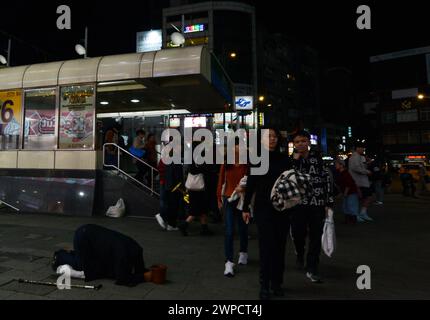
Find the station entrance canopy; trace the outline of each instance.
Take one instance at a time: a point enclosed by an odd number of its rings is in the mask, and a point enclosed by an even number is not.
[[[126,180],[111,182],[103,169],[103,150],[104,132],[100,127],[103,117],[108,122],[125,113],[173,114],[188,113],[209,113],[224,112],[226,104],[232,103],[233,92],[231,82],[214,56],[203,46],[169,49],[153,52],[135,53],[13,67],[0,69],[0,201],[24,212],[43,212],[79,215],[91,215],[95,207],[104,212],[120,194],[129,204],[136,204],[136,211],[142,211],[141,201],[156,201],[145,194],[136,194],[119,185]],[[114,191],[103,188],[112,184],[120,186]]]
[[[204,46],[169,49],[153,52],[126,54],[48,63],[0,69],[0,91],[22,89],[30,89],[89,84],[97,84],[97,102],[106,100],[110,103],[104,106],[96,105],[96,112],[125,112],[159,110],[176,109],[185,109],[191,112],[222,112],[226,103],[232,103],[232,86],[231,82],[217,61]],[[130,100],[140,101],[130,104]]]

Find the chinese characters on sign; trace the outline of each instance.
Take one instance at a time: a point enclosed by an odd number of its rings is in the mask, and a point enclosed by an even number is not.
[[[81,86],[65,87],[61,89],[60,120],[60,149],[85,149],[92,148],[93,144],[94,94],[94,86],[88,85],[90,86]]]

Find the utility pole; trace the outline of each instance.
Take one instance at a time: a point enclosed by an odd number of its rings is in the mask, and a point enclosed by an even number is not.
[[[7,65],[9,68],[10,64],[11,50],[11,38],[9,38],[8,42],[7,57]]]
[[[85,30],[85,41],[84,39],[85,53],[84,58],[87,58],[88,52],[88,28],[86,25]]]

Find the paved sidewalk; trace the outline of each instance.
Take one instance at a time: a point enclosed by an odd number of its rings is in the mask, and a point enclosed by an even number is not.
[[[250,260],[248,266],[239,267],[234,278],[223,277],[224,258],[223,253],[223,225],[210,225],[216,234],[211,237],[200,237],[198,224],[191,225],[190,237],[183,237],[177,232],[163,232],[154,219],[141,219],[125,218],[118,220],[101,217],[87,218],[0,213],[0,299],[170,299],[174,300],[203,299],[217,299],[226,300],[239,299],[252,300],[258,298],[258,243],[255,226],[251,226],[251,236],[249,252]],[[325,280],[324,284],[311,284],[305,279],[304,274],[295,270],[292,241],[289,239],[285,279],[286,299],[430,299],[430,278],[427,273],[430,268],[430,217],[428,200],[405,198],[399,195],[387,195],[385,206],[375,206],[370,209],[370,215],[375,218],[375,222],[352,226],[343,224],[341,213],[336,213],[337,250],[333,258],[321,257],[321,272]],[[133,288],[117,286],[111,280],[95,281],[94,284],[104,284],[100,291],[78,289],[60,290],[53,287],[22,284],[10,281],[15,278],[51,281],[57,280],[49,265],[53,252],[59,248],[72,245],[73,232],[79,226],[87,223],[96,223],[122,232],[136,239],[144,247],[144,257],[147,264],[163,263],[168,266],[168,282],[163,285],[145,283]],[[372,271],[372,289],[361,291],[356,288],[356,268],[360,265],[369,265]],[[79,284],[84,282],[73,280],[72,284]]]

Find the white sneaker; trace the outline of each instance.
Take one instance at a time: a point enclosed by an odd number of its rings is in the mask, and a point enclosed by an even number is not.
[[[57,274],[63,274],[67,273],[71,276],[69,277],[80,279],[85,279],[84,271],[77,271],[73,269],[70,265],[62,265],[58,267],[56,271]]]
[[[233,263],[229,261],[228,260],[225,264],[225,268],[224,275],[228,277],[233,277],[234,275],[234,263]]]
[[[362,215],[361,213],[361,218],[367,221],[373,221],[373,219],[366,214],[368,213],[363,213]]]
[[[167,225],[167,226],[166,230],[169,231],[178,231],[179,229],[180,228],[169,226],[171,225]]]
[[[155,214],[155,217],[158,223],[161,227],[161,228],[166,229],[167,227],[167,226],[160,214],[159,212],[156,216]]]
[[[241,265],[247,265],[248,261],[248,253],[242,252],[239,253],[239,257],[238,264]]]

